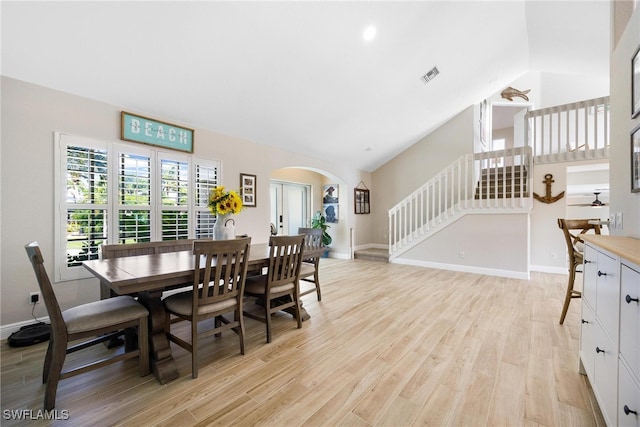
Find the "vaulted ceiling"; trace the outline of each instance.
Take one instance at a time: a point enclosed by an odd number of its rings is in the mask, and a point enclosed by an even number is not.
[[[117,105],[129,111],[198,128],[203,128],[327,160],[343,162],[370,172],[469,106],[499,91],[528,71],[608,75],[609,41],[609,1],[541,1],[535,0],[475,1],[430,1],[218,2],[211,1],[139,2],[12,2],[2,1],[2,75]],[[421,77],[435,66],[440,73],[426,85]],[[363,39],[363,31],[372,24],[377,32],[370,42]]]

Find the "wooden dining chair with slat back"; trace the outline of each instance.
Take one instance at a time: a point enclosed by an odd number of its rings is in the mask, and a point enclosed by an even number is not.
[[[51,323],[51,333],[43,368],[43,383],[47,383],[44,399],[44,410],[50,410],[55,407],[57,387],[60,380],[80,374],[134,357],[139,357],[139,371],[141,376],[149,375],[148,326],[148,310],[130,296],[120,296],[84,304],[61,311],[53,288],[44,266],[44,261],[38,242],[33,242],[24,246],[35,273]],[[134,348],[131,342],[127,343],[124,352],[117,353],[109,358],[104,358],[63,372],[66,354],[81,350],[110,339],[121,331],[130,328],[138,328],[138,348]],[[124,334],[128,337],[136,336],[131,334]]]
[[[289,236],[271,236],[269,242],[269,263],[266,275],[255,276],[247,278],[245,289],[245,295],[256,298],[264,303],[264,317],[245,310],[245,316],[266,323],[266,329],[267,343],[271,342],[272,332],[271,314],[293,307],[298,329],[302,327],[299,293],[299,280],[300,268],[304,254],[304,244],[305,234]]]
[[[563,325],[571,299],[576,298],[581,298],[581,292],[574,289],[575,276],[577,272],[583,272],[577,268],[583,264],[583,242],[579,236],[593,230],[595,234],[601,234],[600,225],[596,223],[590,224],[589,222],[600,221],[597,219],[565,219],[559,218],[557,221],[559,227],[562,231],[564,236],[568,252],[568,265],[569,277],[562,311],[559,323]]]
[[[314,256],[305,256],[300,268],[300,280],[303,281],[313,283],[314,287],[300,292],[300,297],[315,292],[317,295],[317,300],[321,302],[321,292],[319,278],[319,269],[320,253],[318,251],[322,246],[322,236],[323,232],[321,229],[311,228],[299,228],[297,233],[305,235],[305,253],[310,254],[311,252]]]
[[[196,240],[193,245],[194,263],[194,276],[191,290],[171,295],[163,300],[166,312],[165,327],[168,339],[192,353],[192,378],[198,378],[198,339],[218,334],[231,329],[239,335],[241,354],[245,354],[243,307],[243,298],[250,248],[251,237],[215,241],[209,240]],[[191,337],[190,342],[179,337],[171,331],[171,315],[191,322]],[[214,328],[199,329],[199,322],[211,318],[215,319]],[[233,319],[229,319],[223,315],[233,313]]]

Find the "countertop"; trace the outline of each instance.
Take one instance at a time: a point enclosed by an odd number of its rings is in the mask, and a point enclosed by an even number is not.
[[[596,235],[583,234],[579,237],[584,241],[597,246],[637,265],[640,265],[640,239],[622,236]]]

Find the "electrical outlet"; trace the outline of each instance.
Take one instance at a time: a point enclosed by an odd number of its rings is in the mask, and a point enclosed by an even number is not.
[[[615,214],[611,214],[609,217],[609,225],[610,229],[616,229],[616,216]]]
[[[616,212],[616,228],[622,230],[623,228],[623,216],[622,212],[618,212],[617,214]]]
[[[29,295],[29,303],[32,304],[36,304],[40,302],[41,298],[41,293],[39,292],[31,292]]]
[[[557,258],[557,253],[553,252],[550,253],[550,257],[552,260],[556,260]]]
[[[465,253],[464,251],[460,251],[459,254],[459,258],[465,258]]]

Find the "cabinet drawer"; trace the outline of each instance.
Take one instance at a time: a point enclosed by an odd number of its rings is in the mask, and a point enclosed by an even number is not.
[[[582,307],[581,322],[580,353],[581,361],[586,374],[593,386],[594,376],[594,366],[596,342],[595,334],[596,335],[595,329],[600,327],[596,324],[595,316],[589,306],[583,302]]]
[[[597,261],[596,309],[595,313],[608,336],[617,342],[619,319],[619,297],[620,293],[619,280],[619,264],[616,259],[612,258],[599,251]]]
[[[594,356],[594,378],[592,385],[607,425],[616,426],[617,410],[618,376],[618,352],[612,341],[597,324],[593,329],[594,335],[595,347],[591,349],[584,349],[592,352]]]
[[[596,305],[596,295],[597,267],[597,259],[598,251],[594,248],[586,244],[584,251],[583,258],[584,258],[583,271],[583,284],[582,299],[585,301],[595,310]]]
[[[623,264],[621,268],[620,318],[620,352],[622,356],[628,364],[633,374],[640,379],[640,304],[637,299],[640,299],[640,273]]]
[[[618,415],[618,426],[627,426],[640,427],[640,387],[632,378],[629,372],[626,368],[623,363],[620,363],[619,372],[619,392]],[[631,411],[637,412],[635,414]]]

